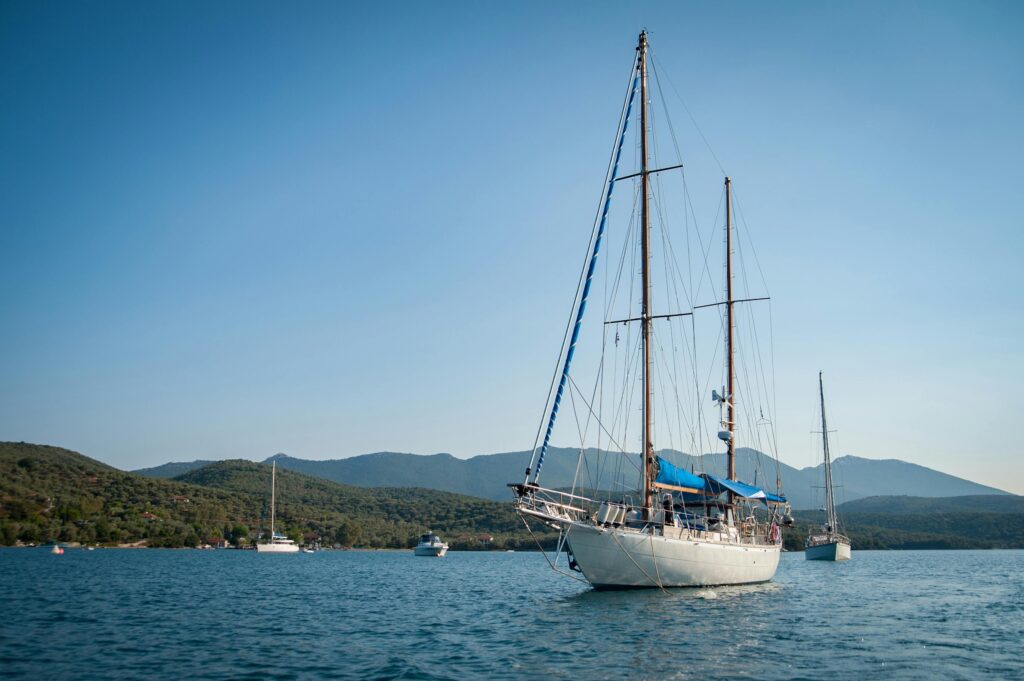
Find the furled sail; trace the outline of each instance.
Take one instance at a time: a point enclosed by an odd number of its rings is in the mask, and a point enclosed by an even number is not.
[[[658,473],[655,479],[655,484],[661,488],[692,493],[697,493],[709,496],[717,496],[726,492],[731,492],[741,498],[761,500],[767,503],[785,503],[787,498],[766,491],[758,487],[734,480],[723,479],[709,474],[695,474],[678,467],[661,457],[658,457]]]
[[[682,491],[693,492],[704,492],[706,485],[704,478],[678,467],[658,456],[658,472],[654,482],[658,485],[664,485],[670,488],[678,488]]]

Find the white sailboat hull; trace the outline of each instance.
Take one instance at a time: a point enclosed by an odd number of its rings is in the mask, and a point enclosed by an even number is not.
[[[580,523],[572,523],[568,531],[567,541],[577,564],[585,577],[597,589],[712,586],[747,584],[770,581],[775,574],[780,556],[780,545],[748,544],[669,538],[620,529],[602,528]]]
[[[299,553],[299,547],[295,544],[281,544],[273,543],[271,544],[257,544],[257,553]]]
[[[836,541],[829,543],[816,545],[805,548],[805,558],[808,560],[841,561],[849,560],[851,557],[851,548],[850,544],[842,541]]]

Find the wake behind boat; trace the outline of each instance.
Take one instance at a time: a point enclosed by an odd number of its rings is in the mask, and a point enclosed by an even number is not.
[[[819,387],[825,480],[826,520],[824,526],[810,532],[805,543],[805,558],[809,560],[842,561],[851,559],[851,546],[849,538],[839,532],[838,519],[835,507],[827,424],[825,410],[822,373],[819,371]]]
[[[443,557],[449,548],[447,543],[443,542],[439,537],[431,532],[422,535],[418,544],[414,549],[414,555],[424,557]]]
[[[524,481],[513,486],[517,510],[526,522],[538,520],[559,532],[558,550],[551,564],[556,570],[563,552],[569,569],[580,573],[596,588],[669,587],[759,583],[770,580],[776,572],[781,548],[780,525],[791,523],[777,473],[775,493],[737,480],[736,441],[741,411],[737,398],[736,305],[766,298],[733,297],[733,220],[731,180],[725,177],[725,300],[697,305],[673,255],[663,203],[656,206],[668,285],[661,289],[676,310],[655,311],[652,284],[651,206],[655,173],[682,169],[682,162],[657,169],[649,166],[648,41],[645,31],[640,36],[602,201],[574,305],[575,324],[568,327],[545,413]],[[670,440],[688,434],[693,452],[702,446],[703,413],[696,399],[687,410],[682,403],[689,386],[699,385],[693,316],[698,309],[719,310],[722,316],[713,324],[725,360],[723,389],[711,393],[719,412],[718,438],[726,447],[726,467],[720,474],[692,471],[696,457],[691,457],[691,470],[670,461],[671,453],[655,451],[655,408]],[[593,388],[582,389],[569,375],[606,228],[613,187],[626,178],[638,185],[633,201],[639,208],[639,220],[630,219],[624,243],[620,262],[605,279],[605,335]],[[568,385],[581,442],[576,478],[570,491],[541,487],[540,476],[561,401]],[[638,89],[639,93],[639,172],[618,177],[618,168]],[[763,414],[771,403],[765,389],[759,393],[761,419],[750,412],[756,397],[748,395],[749,438],[756,440],[761,427],[773,428]],[[627,422],[639,402],[641,455],[631,454],[622,443],[636,437]],[[638,468],[639,487],[600,477],[602,470],[629,471],[631,466]],[[764,385],[763,362],[755,358],[740,378]],[[640,291],[619,279],[621,273],[641,271]],[[588,432],[597,434],[596,461],[586,460]],[[626,337],[622,356],[606,361],[606,353],[618,353],[620,324]],[[617,299],[631,307],[639,295],[641,310],[612,311]],[[655,384],[661,387],[665,403],[655,403]],[[613,464],[601,455],[616,453],[624,458]],[[605,394],[609,382],[621,389],[621,394]],[[681,364],[684,347],[693,366]],[[689,298],[688,310],[682,311],[681,296]],[[608,334],[609,324],[615,329],[614,341]],[[633,390],[643,391],[633,403]],[[638,252],[639,262],[626,260]]]

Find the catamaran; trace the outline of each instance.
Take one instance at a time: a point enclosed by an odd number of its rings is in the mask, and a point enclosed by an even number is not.
[[[810,532],[805,543],[805,556],[807,560],[842,561],[851,559],[851,544],[849,538],[839,532],[838,519],[835,507],[827,424],[825,410],[822,373],[819,371],[819,388],[825,481],[824,482],[826,520],[824,525]]]
[[[275,507],[276,489],[276,460],[272,464],[271,512],[270,515],[271,526],[269,543],[257,543],[257,551],[261,553],[295,553],[299,552],[299,546],[292,540],[283,535],[276,533],[275,528],[275,519],[276,511]]]
[[[538,522],[558,533],[557,549],[549,564],[560,572],[579,578],[577,572],[596,589],[679,587],[745,584],[769,581],[776,572],[781,550],[781,525],[792,523],[777,473],[774,491],[738,480],[736,443],[742,409],[756,422],[746,427],[752,441],[761,426],[775,430],[763,413],[771,404],[770,391],[763,390],[756,360],[741,377],[769,396],[752,416],[753,398],[741,408],[737,395],[737,306],[768,297],[734,297],[733,252],[735,248],[731,180],[724,177],[725,299],[698,305],[692,285],[686,293],[690,308],[683,312],[679,294],[664,296],[679,306],[676,310],[656,311],[652,286],[652,209],[658,173],[682,169],[682,164],[651,168],[648,66],[648,34],[641,32],[605,184],[573,306],[574,325],[568,325],[530,462],[522,482],[512,484],[517,510],[529,529]],[[693,425],[702,417],[701,407],[686,407],[694,414],[684,414],[681,395],[694,388],[691,405],[699,405],[695,334],[689,326],[697,309],[718,310],[722,316],[714,321],[713,367],[724,357],[724,387],[711,393],[719,414],[717,439],[726,447],[724,470],[695,472],[693,464],[704,456],[691,456],[689,468],[669,460],[686,456],[655,448],[655,409],[676,437],[688,428],[693,447],[701,447],[704,430],[710,447],[710,427]],[[609,264],[605,282],[605,334],[593,389],[584,390],[570,373],[608,219],[613,187],[627,178],[635,182],[634,207],[617,267]],[[558,412],[567,385],[581,440],[572,488],[542,487],[540,478]],[[675,276],[661,292],[687,288],[673,259],[665,200],[656,206],[666,277]],[[618,176],[618,167],[639,90],[639,172]],[[627,484],[584,481],[584,474],[594,476],[599,469],[626,470],[621,479],[629,481],[631,465],[639,475]],[[627,425],[639,402],[641,455],[631,452],[624,443],[639,429]],[[693,367],[679,369],[680,346],[688,346]],[[639,292],[620,278],[640,269]],[[606,397],[607,384],[615,383],[623,395]],[[655,379],[667,398],[655,403]],[[610,338],[608,328],[623,329],[624,339]],[[598,440],[598,446],[587,449],[586,434]],[[606,353],[621,352],[623,358],[608,362]],[[626,310],[612,310],[617,299]],[[619,454],[617,463],[608,462],[611,454]],[[643,392],[634,401],[631,390]]]

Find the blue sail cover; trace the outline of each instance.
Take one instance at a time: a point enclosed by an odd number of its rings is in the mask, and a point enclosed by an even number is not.
[[[760,488],[739,481],[724,479],[708,474],[703,474],[703,478],[706,479],[708,491],[713,494],[720,494],[726,491],[730,491],[741,497],[751,499],[759,499],[768,502],[786,503],[786,497],[767,492]]]
[[[658,473],[655,479],[656,483],[688,488],[699,491],[705,490],[706,482],[704,478],[689,472],[674,465],[662,458],[658,456]]]

